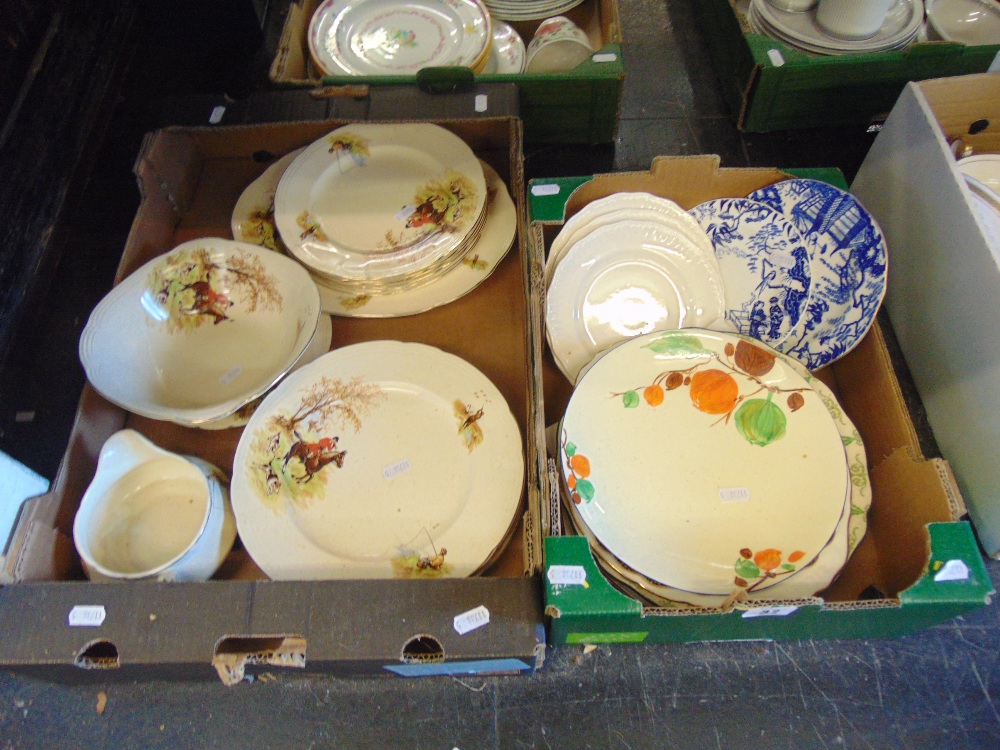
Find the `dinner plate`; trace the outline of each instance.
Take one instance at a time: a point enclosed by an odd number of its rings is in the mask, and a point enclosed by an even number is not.
[[[620,192],[588,203],[566,221],[549,247],[545,268],[545,285],[549,284],[555,268],[568,248],[593,229],[623,220],[635,220],[654,221],[661,223],[665,228],[682,234],[709,259],[714,259],[714,249],[706,233],[692,216],[674,201],[644,192]]]
[[[550,2],[538,2],[534,0],[485,0],[485,4],[494,18],[515,22],[524,21],[542,20],[557,15],[563,14],[581,4],[584,0],[554,0]]]
[[[578,383],[563,417],[560,447],[562,474],[581,520],[615,558],[654,582],[692,593],[727,597],[737,588],[761,593],[808,567],[830,543],[845,510],[849,489],[847,461],[840,431],[819,396],[795,369],[750,337],[706,331],[660,331],[625,341],[602,356]]]
[[[749,198],[769,205],[791,219],[809,245],[813,285],[804,324],[780,349],[814,370],[833,362],[855,347],[871,327],[885,294],[888,257],[886,243],[878,224],[868,211],[849,193],[826,183],[809,179],[792,179],[779,182],[754,192]]]
[[[268,166],[265,171],[250,183],[241,194],[234,207],[231,219],[231,227],[234,239],[266,247],[272,250],[287,252],[278,232],[274,219],[274,198],[278,183],[288,166],[303,149],[297,149],[281,157]]]
[[[395,578],[459,577],[477,573],[507,539],[521,507],[524,465],[520,430],[502,394],[483,373],[461,358],[423,344],[373,340],[337,349],[290,376],[265,399],[243,431],[234,460],[232,500],[241,539],[254,561],[273,579]]]
[[[291,163],[280,178],[275,197],[275,223],[289,252],[313,271],[340,281],[383,283],[412,275],[447,260],[456,265],[470,233],[480,227],[486,200],[485,179],[477,157],[463,140],[444,128],[429,123],[355,124],[338,129],[306,147]]]
[[[526,48],[523,40],[513,27],[501,20],[493,20],[492,43],[490,47],[489,56],[483,72],[487,74],[518,74],[523,72],[526,58]]]
[[[804,312],[812,284],[810,259],[806,243],[798,230],[781,212],[758,201],[740,198],[712,199],[692,208],[691,213],[711,239],[722,276],[726,301],[726,317],[739,331],[778,348],[795,329]]]
[[[597,228],[572,245],[557,267],[546,295],[546,334],[553,357],[564,375],[574,383],[580,370],[599,352],[624,339],[664,328],[707,327],[721,317],[724,310],[723,285],[716,266],[682,235],[669,230],[655,222],[624,221]]]
[[[325,75],[408,75],[432,66],[463,66],[479,68],[485,63],[490,41],[491,22],[488,10],[479,0],[326,0],[316,10],[311,20],[307,38],[311,56]]]

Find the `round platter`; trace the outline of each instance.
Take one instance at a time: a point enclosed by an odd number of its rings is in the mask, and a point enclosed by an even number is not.
[[[562,475],[584,524],[614,557],[654,582],[696,594],[727,596],[739,585],[748,591],[765,591],[811,565],[833,539],[849,498],[847,461],[839,429],[819,396],[797,371],[751,338],[703,330],[656,332],[623,342],[603,355],[578,382],[562,422],[561,451]]]
[[[275,222],[282,240],[291,254],[316,273],[347,282],[384,282],[421,272],[452,257],[457,265],[470,234],[481,229],[486,199],[485,178],[478,159],[465,142],[444,128],[426,123],[358,124],[341,127],[305,148],[282,174],[275,196]]]
[[[843,356],[858,344],[871,327],[885,294],[888,257],[885,240],[874,218],[851,194],[826,183],[809,179],[792,179],[779,182],[752,193],[749,198],[766,204],[779,211],[791,220],[809,245],[812,274],[812,286],[805,323],[780,348],[813,371]]]
[[[234,239],[266,247],[276,251],[286,251],[274,221],[274,199],[278,183],[287,168],[303,149],[297,149],[276,160],[242,192],[234,207],[231,219],[231,227]]]
[[[597,228],[572,245],[556,268],[546,296],[546,332],[550,348],[557,364],[570,382],[575,382],[578,372],[602,350],[626,338],[665,328],[702,327],[713,324],[723,314],[723,287],[717,266],[681,234],[673,232],[654,222],[623,221]]]
[[[475,67],[485,64],[491,37],[491,19],[486,7],[477,0],[327,0],[318,7],[311,20],[307,38],[312,58],[325,75],[408,75],[431,66],[460,66]]]
[[[290,376],[264,400],[244,430],[234,458],[232,501],[240,535],[252,559],[273,579],[395,578],[457,577],[475,574],[493,557],[515,523],[521,501],[524,466],[520,430],[504,398],[488,378],[464,360],[428,345],[374,340],[337,349]]]
[[[812,284],[808,249],[799,231],[780,211],[756,201],[739,198],[709,200],[690,210],[712,242],[722,275],[726,299],[726,318],[737,330],[778,348],[796,327],[804,313]]]

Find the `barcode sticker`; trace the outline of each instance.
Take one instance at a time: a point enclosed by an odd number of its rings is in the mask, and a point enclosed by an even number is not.
[[[401,209],[394,217],[396,222],[401,222],[406,220],[412,216],[415,211],[415,207],[408,205],[404,205]]]
[[[720,501],[728,503],[741,502],[749,502],[751,498],[751,492],[749,488],[745,487],[721,487],[719,490]]]
[[[768,51],[768,57],[773,65],[777,67],[783,66],[785,62],[783,56],[779,50],[773,48]]]
[[[221,385],[228,385],[238,377],[242,372],[242,367],[238,366],[234,366],[225,373],[222,376],[219,381]]]
[[[209,123],[214,125],[220,123],[223,117],[227,107],[220,105],[213,108],[209,118]]]
[[[547,572],[547,577],[550,583],[556,585],[587,585],[586,579],[587,575],[584,567],[577,565],[552,565]]]
[[[481,605],[480,606],[454,617],[453,625],[455,630],[461,635],[484,626],[488,624],[490,620],[490,614],[488,610],[485,606]]]
[[[475,97],[475,111],[481,113],[487,111],[488,107],[488,95],[484,94],[477,94]]]
[[[559,194],[560,190],[560,186],[557,184],[545,183],[547,184],[538,184],[532,185],[531,190],[532,195],[539,196],[550,196]]]
[[[394,478],[409,471],[412,467],[411,463],[407,459],[403,459],[383,468],[382,472],[384,479],[389,480]]]
[[[104,605],[76,605],[71,610],[68,616],[68,624],[72,627],[97,627],[103,624],[106,617],[106,611]]]
[[[592,60],[597,63],[604,63],[613,62],[618,59],[616,53],[599,53],[592,56]]]
[[[782,617],[787,616],[797,611],[798,606],[773,606],[771,607],[761,607],[747,610],[742,613],[742,618],[746,619],[760,617]]]
[[[964,581],[969,579],[970,575],[970,571],[968,567],[962,560],[954,559],[946,561],[941,568],[934,574],[934,582]]]

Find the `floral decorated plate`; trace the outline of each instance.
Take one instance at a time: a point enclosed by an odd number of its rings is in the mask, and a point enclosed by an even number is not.
[[[600,352],[624,339],[664,328],[707,327],[722,316],[724,297],[717,266],[681,234],[672,231],[655,222],[623,221],[597,228],[572,245],[555,270],[546,298],[546,335],[556,363],[571,382],[575,381],[580,370]]]
[[[313,339],[321,316],[319,292],[306,270],[294,260],[251,244],[216,238],[204,238],[187,242],[145,264],[113,288],[94,309],[80,338],[79,355],[90,383],[109,400],[136,414],[192,426],[224,418],[265,393],[294,366]]]
[[[691,593],[728,597],[737,587],[762,592],[805,569],[829,545],[844,514],[850,489],[845,451],[839,430],[822,400],[798,372],[753,339],[738,335],[695,330],[656,332],[622,342],[594,363],[577,385],[563,419],[560,446],[563,478],[583,523],[612,555],[653,582]],[[745,560],[755,562],[757,574],[748,578],[752,570]]]
[[[523,72],[526,58],[526,48],[523,40],[514,28],[504,21],[494,20],[492,33],[493,37],[488,59],[483,72],[489,74],[518,74]]]
[[[602,226],[624,220],[658,221],[666,228],[683,235],[709,259],[715,262],[714,248],[705,231],[690,214],[673,201],[644,192],[623,192],[590,202],[567,220],[549,248],[545,271],[546,287],[550,282],[555,268],[568,248],[592,230]]]
[[[738,331],[778,348],[795,328],[804,313],[811,286],[810,260],[806,244],[801,234],[783,214],[771,207],[755,201],[741,198],[727,198],[707,201],[691,209],[691,213],[711,239],[722,275],[726,298],[726,317]]]
[[[374,340],[337,349],[290,376],[264,400],[243,432],[234,461],[232,499],[240,535],[253,560],[273,579],[396,578],[466,576],[478,571],[504,541],[516,520],[521,503],[524,463],[520,430],[501,393],[480,371],[458,357],[422,344]]]
[[[231,219],[231,228],[235,240],[263,246],[276,251],[286,251],[277,230],[274,220],[274,199],[279,180],[289,165],[303,149],[297,149],[276,160],[244,190],[234,207]]]
[[[325,75],[409,75],[431,66],[475,66],[484,64],[490,43],[491,21],[487,7],[477,0],[327,0],[316,9],[307,32],[311,56]]]
[[[452,256],[456,265],[471,231],[480,228],[486,201],[485,179],[479,160],[464,141],[446,129],[429,123],[356,124],[342,127],[306,147],[281,176],[275,196],[275,221],[280,235],[291,254],[316,273],[349,282],[381,282],[419,272]]]
[[[764,203],[781,212],[793,222],[808,244],[811,263],[813,287],[803,325],[779,348],[814,371],[836,360],[854,348],[871,328],[886,291],[888,256],[885,240],[875,219],[851,194],[824,182],[808,179],[792,179],[776,183],[752,193],[750,199]]]
[[[482,166],[487,182],[488,203],[486,220],[478,241],[470,247],[458,265],[424,285],[387,294],[346,293],[342,290],[326,286],[323,278],[315,278],[322,299],[323,309],[333,314],[349,317],[396,317],[419,313],[447,304],[468,294],[489,277],[514,244],[517,228],[516,208],[504,182],[492,167],[483,162]]]

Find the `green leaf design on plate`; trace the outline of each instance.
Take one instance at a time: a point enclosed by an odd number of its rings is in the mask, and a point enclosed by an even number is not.
[[[795,570],[795,566],[791,564],[785,563],[780,566],[782,570],[788,571],[792,571]]]
[[[735,424],[741,435],[751,444],[764,447],[785,436],[787,420],[781,408],[772,401],[772,394],[768,393],[767,399],[749,399],[740,406],[735,415]]]
[[[566,455],[571,457],[575,454],[577,449],[574,443],[571,442],[567,442],[564,447],[564,451]]]
[[[753,560],[740,557],[735,563],[734,568],[737,575],[748,580],[752,580],[761,576],[761,572],[759,568]]]
[[[868,512],[865,509],[857,505],[852,504],[851,509],[851,514],[855,516],[860,515],[864,515]]]
[[[635,408],[639,406],[640,401],[640,397],[637,391],[633,390],[629,390],[623,394],[622,398],[624,407],[627,408]]]
[[[589,502],[595,497],[595,487],[591,482],[585,479],[578,479],[576,484],[575,491],[579,494],[581,498],[588,502]]]
[[[652,341],[643,347],[659,354],[664,354],[688,356],[712,355],[711,351],[705,347],[697,337],[685,334],[668,333]]]

